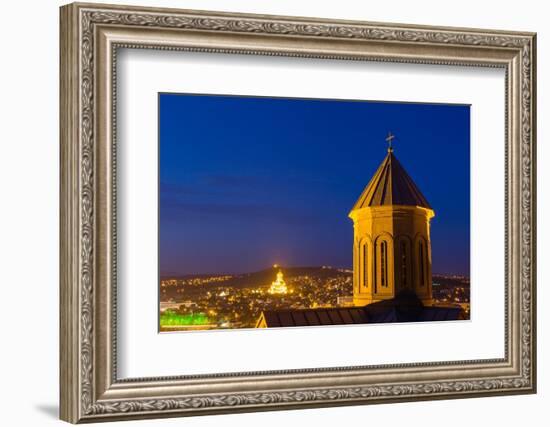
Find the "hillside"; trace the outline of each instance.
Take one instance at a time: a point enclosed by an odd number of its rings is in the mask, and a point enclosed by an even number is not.
[[[215,287],[220,286],[240,288],[253,288],[261,286],[268,286],[275,278],[276,273],[280,269],[284,274],[285,279],[301,276],[309,276],[319,278],[326,278],[351,275],[351,271],[344,270],[328,267],[272,267],[260,271],[236,275],[228,276],[228,280],[218,281],[207,286]],[[172,279],[185,281],[193,279],[205,279],[213,276],[201,274],[203,275],[188,275],[176,277],[164,278],[162,279]],[[213,275],[217,277],[222,275]]]

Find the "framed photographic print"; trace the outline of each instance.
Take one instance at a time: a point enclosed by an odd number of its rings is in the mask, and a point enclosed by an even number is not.
[[[526,393],[536,391],[535,252],[535,33],[449,28],[74,3],[61,8],[61,418],[72,423],[83,422]]]

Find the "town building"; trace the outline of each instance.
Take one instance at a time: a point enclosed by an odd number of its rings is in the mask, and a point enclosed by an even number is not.
[[[286,283],[284,280],[283,274],[281,270],[279,268],[278,274],[277,272],[276,280],[272,282],[268,292],[271,294],[286,294],[288,290],[287,287]]]

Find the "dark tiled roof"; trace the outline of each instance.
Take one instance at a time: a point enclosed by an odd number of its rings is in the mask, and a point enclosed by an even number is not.
[[[464,311],[459,307],[423,306],[416,296],[403,295],[396,298],[375,303],[362,307],[323,308],[309,309],[270,310],[261,312],[268,328],[269,327],[315,326],[328,325],[361,324],[372,323],[415,322],[429,321],[464,320]]]
[[[352,307],[348,308],[325,308],[292,310],[276,310],[264,311],[263,315],[268,327],[306,326],[334,325],[353,324],[361,324],[368,323],[364,309],[361,307]]]
[[[353,207],[352,211],[358,209],[368,207],[390,205],[395,205],[418,206],[431,209],[429,203],[395,156],[392,151],[388,151],[387,155],[382,163],[379,167]]]

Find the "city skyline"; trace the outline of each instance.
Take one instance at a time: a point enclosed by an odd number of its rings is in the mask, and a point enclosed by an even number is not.
[[[405,303],[400,310],[405,317],[391,317],[386,307],[380,311],[376,303],[363,306],[355,304],[354,297],[352,271],[327,267],[292,268],[275,265],[261,272],[238,275],[206,275],[193,277],[164,279],[160,281],[159,322],[159,332],[223,329],[301,326],[317,326],[341,324],[381,323],[410,321],[451,320],[464,320],[469,318],[470,308],[470,278],[434,275],[432,304],[424,308],[420,317],[417,312],[412,319],[406,314],[410,306],[414,306],[420,302],[405,296]],[[386,301],[382,304],[399,305],[400,297]]]
[[[198,274],[236,274],[263,270],[275,263],[287,266],[329,266],[352,269],[351,243],[353,238],[353,227],[347,215],[357,196],[367,184],[386,152],[385,136],[390,131],[396,135],[393,145],[399,158],[437,212],[432,222],[433,272],[469,275],[469,106],[458,105],[394,103],[380,102],[162,94],[159,98],[160,184],[160,274],[165,277]]]

